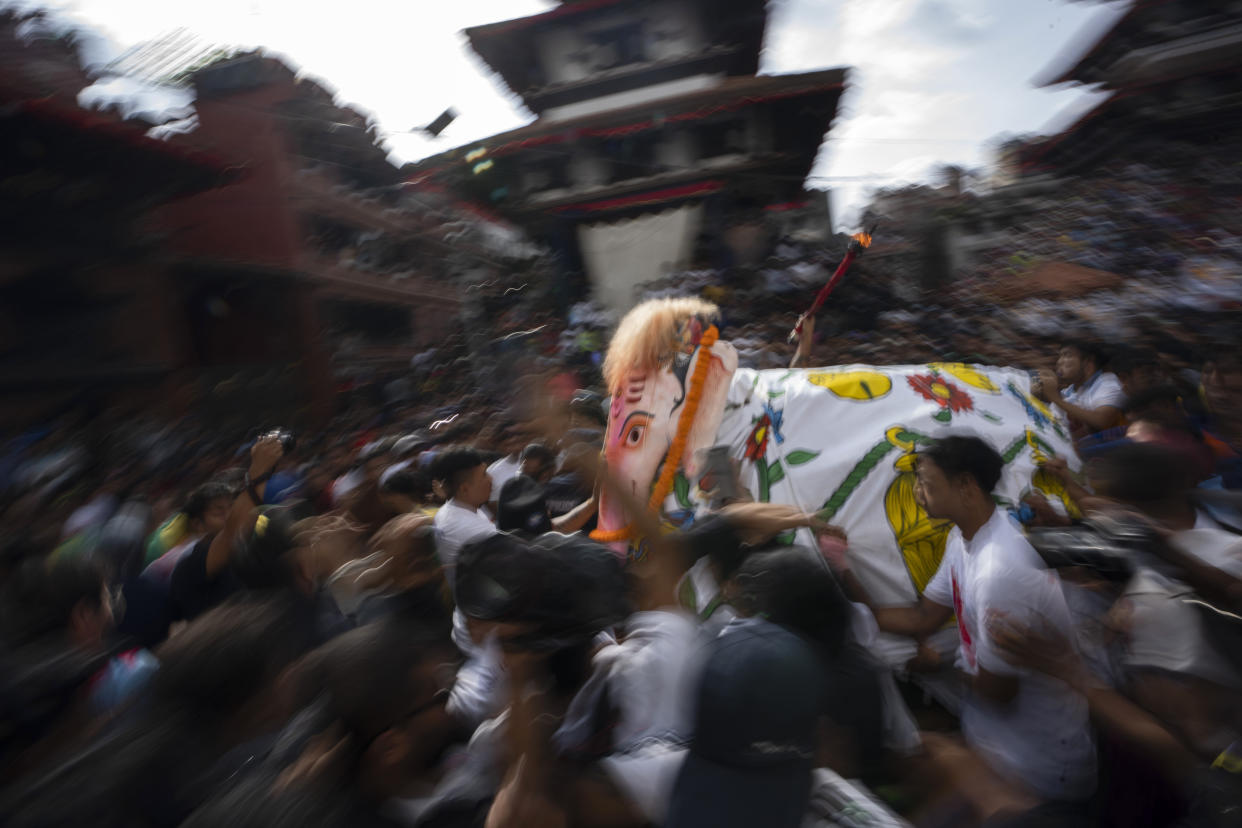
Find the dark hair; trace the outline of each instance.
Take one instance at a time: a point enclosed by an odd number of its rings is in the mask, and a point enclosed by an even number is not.
[[[506,533],[497,533],[481,540],[464,545],[458,555],[455,571],[455,591],[457,604],[465,616],[485,620],[511,620],[519,615],[535,593],[540,575],[532,570],[528,554],[529,546],[524,540]]]
[[[82,601],[94,609],[100,605],[106,580],[103,568],[86,556],[63,556],[51,563],[42,558],[28,559],[18,566],[6,582],[0,607],[0,632],[9,644],[18,645],[65,629],[75,607]]]
[[[381,483],[382,492],[404,495],[420,502],[428,499],[432,492],[431,482],[427,475],[416,469],[406,467],[388,475]]]
[[[306,679],[328,694],[328,706],[331,717],[340,722],[362,747],[397,722],[409,707],[413,689],[410,685],[410,670],[434,656],[437,648],[444,652],[451,648],[448,642],[435,639],[429,632],[386,622],[379,622],[366,625],[339,635],[312,653],[306,660]]]
[[[390,452],[396,442],[396,438],[392,437],[385,437],[377,440],[365,447],[358,457],[358,463],[364,464],[372,460],[385,458]]]
[[[848,641],[851,612],[850,605],[833,576],[818,555],[806,548],[796,546],[755,553],[744,560],[735,576],[738,592],[735,604],[748,615],[759,615],[796,633],[816,644],[823,654],[832,655],[839,653]]]
[[[226,717],[236,712],[278,675],[280,671],[302,652],[308,642],[308,634],[292,601],[242,598],[227,601],[191,621],[182,632],[167,641],[158,651],[160,666],[153,683],[154,701],[159,705],[170,705],[197,717]]]
[[[548,532],[529,544],[504,532],[464,547],[458,558],[455,583],[459,608],[470,618],[531,623],[530,646],[548,650],[562,649],[590,639],[601,630],[629,615],[624,574],[613,552],[580,536]]]
[[[226,469],[213,476],[210,482],[219,483],[225,486],[231,495],[235,496],[241,492],[245,487],[246,473],[245,469],[238,467]]]
[[[1165,385],[1146,389],[1133,395],[1127,399],[1124,408],[1124,413],[1132,420],[1140,416],[1149,409],[1160,404],[1172,405],[1176,407],[1180,405],[1181,393],[1175,386]]]
[[[919,453],[919,459],[927,458],[943,471],[946,477],[953,478],[966,474],[972,477],[984,494],[990,495],[1001,478],[1005,461],[992,446],[980,438],[972,436],[951,436],[937,440],[930,446]]]
[[[1177,452],[1161,445],[1150,443],[1131,443],[1116,447],[1094,459],[1091,464],[1091,476],[1099,481],[1100,493],[1139,508],[1165,503],[1183,494],[1191,484],[1191,474]]]
[[[453,497],[464,481],[467,474],[485,463],[482,455],[471,447],[452,447],[437,456],[431,464],[431,479],[441,482],[448,497]]]
[[[1082,357],[1093,361],[1097,369],[1103,368],[1108,362],[1108,356],[1105,350],[1098,344],[1092,341],[1084,339],[1065,339],[1060,344],[1060,348],[1070,348],[1078,352]]]
[[[229,485],[222,481],[212,480],[199,486],[191,492],[182,510],[188,519],[192,521],[201,519],[213,501],[221,499],[233,499],[234,493]]]
[[[1109,362],[1110,370],[1117,374],[1128,374],[1140,369],[1150,367],[1159,367],[1160,363],[1157,355],[1154,351],[1144,348],[1129,348],[1115,355]]]
[[[524,462],[528,460],[532,460],[537,462],[543,467],[550,467],[554,465],[556,457],[555,453],[545,444],[536,442],[527,445],[522,451],[520,457],[520,461]]]
[[[570,403],[571,411],[595,421],[602,425],[606,425],[608,416],[603,403],[603,398],[598,394],[585,390],[579,389],[575,394]]]

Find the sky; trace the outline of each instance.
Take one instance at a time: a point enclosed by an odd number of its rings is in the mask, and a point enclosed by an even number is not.
[[[849,230],[873,188],[931,179],[936,165],[948,162],[986,169],[998,135],[1057,130],[1098,99],[1099,93],[1075,89],[1036,89],[1031,82],[1051,64],[1075,53],[1122,12],[1128,1],[1074,2],[1067,0],[773,0],[760,72],[774,74],[849,66],[850,80],[835,123],[810,175],[808,187],[832,190],[837,229]],[[289,0],[46,0],[38,5],[56,6],[97,28],[121,49],[184,28],[209,44],[264,48],[282,55],[338,92],[341,98],[378,118],[393,162],[411,161],[524,124],[533,118],[468,48],[461,32],[465,27],[537,13],[555,5],[547,0],[352,0],[336,3]],[[428,123],[450,105],[460,117],[435,141],[409,130]]]

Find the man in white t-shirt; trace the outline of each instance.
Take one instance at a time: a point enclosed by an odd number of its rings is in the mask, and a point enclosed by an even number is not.
[[[1069,418],[1076,439],[1120,425],[1126,398],[1120,381],[1116,375],[1102,370],[1104,360],[1101,351],[1094,345],[1084,342],[1066,342],[1060,349],[1055,372],[1041,371],[1035,389],[1046,401],[1059,407]]]
[[[501,449],[506,452],[504,456],[487,466],[487,473],[491,479],[492,485],[491,493],[487,503],[494,516],[496,513],[497,499],[504,484],[519,474],[521,463],[520,453],[525,444],[524,434],[514,425],[508,425],[502,433]]]
[[[443,452],[435,460],[431,469],[431,478],[440,485],[447,499],[443,507],[437,511],[433,521],[436,533],[437,554],[451,583],[458,553],[464,545],[484,538],[498,531],[492,520],[482,508],[489,501],[492,490],[492,481],[482,456],[472,448],[462,447]]]
[[[459,447],[447,450],[437,456],[431,467],[431,477],[442,488],[447,500],[433,518],[437,555],[444,568],[447,582],[455,588],[456,565],[458,556],[463,547],[497,534],[499,530],[483,508],[490,498],[492,483],[482,456],[470,447]],[[452,640],[468,659],[459,672],[458,686],[449,702],[450,710],[461,720],[476,724],[489,712],[494,702],[492,689],[496,682],[496,654],[486,641],[473,641],[462,610],[454,609]]]
[[[988,628],[998,615],[1032,625],[1050,625],[1068,639],[1072,636],[1070,616],[1056,575],[1047,570],[1005,511],[997,508],[990,494],[1000,478],[1004,463],[996,450],[979,438],[958,436],[943,439],[920,455],[917,470],[916,496],[930,517],[953,521],[942,563],[916,606],[878,607],[848,571],[842,574],[847,586],[871,608],[882,631],[924,639],[956,616],[960,639],[956,665],[963,674],[969,690],[962,714],[963,732],[970,746],[1006,779],[1047,800],[1069,802],[1085,800],[1094,792],[1096,765],[1086,701],[1061,681],[1015,667],[994,647]]]

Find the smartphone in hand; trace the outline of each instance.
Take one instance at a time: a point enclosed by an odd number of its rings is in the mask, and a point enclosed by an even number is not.
[[[739,499],[743,496],[738,485],[735,464],[728,446],[720,445],[707,449],[699,482],[700,488],[712,495],[713,507]]]

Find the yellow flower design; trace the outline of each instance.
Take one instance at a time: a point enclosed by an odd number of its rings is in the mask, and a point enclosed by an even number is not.
[[[952,527],[951,522],[932,520],[918,503],[915,494],[915,452],[907,451],[893,465],[899,473],[885,494],[885,511],[913,584],[920,594],[936,572],[943,557],[948,533]]]
[[[931,363],[928,367],[936,371],[947,374],[965,384],[988,393],[1000,393],[1000,388],[996,386],[990,378],[972,366],[964,363],[952,363],[941,362],[937,363]]]
[[[1032,476],[1032,487],[1050,500],[1054,498],[1060,500],[1070,518],[1077,519],[1082,518],[1082,513],[1066,489],[1063,480],[1039,467]]]
[[[844,371],[840,372],[813,372],[807,375],[807,381],[813,384],[827,389],[839,398],[864,401],[882,398],[890,392],[892,387],[892,379],[882,373],[861,371]]]
[[[947,536],[952,526],[950,522],[932,520],[918,503],[915,494],[916,444],[900,425],[886,430],[885,437],[894,446],[902,450],[903,454],[893,463],[898,475],[885,494],[885,511],[912,582],[920,594],[937,570],[943,557]]]

